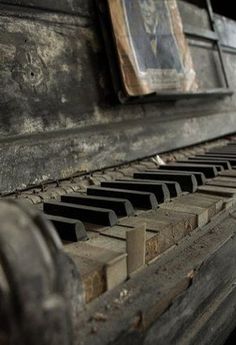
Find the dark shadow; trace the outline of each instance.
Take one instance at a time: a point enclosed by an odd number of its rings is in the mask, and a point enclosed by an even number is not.
[[[235,328],[233,332],[232,332],[227,340],[224,345],[232,345],[236,344],[236,330]]]
[[[214,12],[220,15],[236,20],[235,2],[233,1],[212,0],[211,0],[212,5]],[[195,5],[199,7],[205,8],[206,6],[206,0],[184,0],[187,2]]]

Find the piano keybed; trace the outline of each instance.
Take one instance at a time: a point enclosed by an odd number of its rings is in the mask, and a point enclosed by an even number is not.
[[[52,222],[63,242],[65,251],[72,257],[82,275],[86,299],[88,303],[106,291],[125,281],[136,271],[149,264],[178,243],[187,236],[191,236],[193,232],[207,224],[228,205],[232,203],[236,192],[236,143],[232,140],[222,139],[211,143],[204,144],[162,155],[162,159],[166,164],[158,166],[158,161],[153,157],[124,166],[107,169],[83,176],[74,176],[69,180],[61,181],[29,190],[16,195],[17,199],[24,199],[42,209],[47,219]],[[139,229],[141,234],[132,244],[140,250],[140,257],[134,257],[132,246],[128,247],[129,238],[134,236]],[[117,270],[117,264],[121,267],[119,274],[113,275]],[[141,229],[144,228],[145,239],[141,245],[143,237]],[[131,268],[126,264],[132,261]]]
[[[232,142],[211,148],[201,145],[193,150],[189,149],[176,154],[175,160],[171,157],[170,162],[164,165],[159,165],[152,159],[133,163],[128,166],[102,172],[98,172],[89,177],[89,181],[82,178],[80,186],[73,189],[74,180],[57,185],[53,194],[48,187],[47,192],[51,197],[43,203],[43,211],[48,219],[53,223],[64,244],[65,251],[72,257],[81,272],[85,290],[86,302],[91,301],[106,291],[111,289],[123,282],[138,270],[148,265],[187,236],[191,236],[194,231],[205,226],[234,199],[236,191],[236,145]],[[134,238],[132,246],[128,246],[129,238]],[[139,252],[138,256],[133,253],[135,247]],[[33,196],[38,197],[36,191]]]

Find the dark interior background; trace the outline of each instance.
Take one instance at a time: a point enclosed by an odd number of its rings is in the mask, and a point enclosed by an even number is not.
[[[235,6],[235,2],[231,1],[213,0],[212,1],[212,5],[215,12],[222,15],[235,20],[236,18]]]
[[[236,19],[235,4],[233,1],[212,0],[211,0],[212,5],[214,12],[221,15],[235,20]],[[185,0],[190,3],[191,3],[200,7],[204,7],[206,3],[206,0]]]

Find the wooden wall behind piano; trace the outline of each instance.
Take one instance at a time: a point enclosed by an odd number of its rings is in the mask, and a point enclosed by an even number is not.
[[[180,101],[176,103],[167,103],[121,106],[113,103],[112,86],[101,34],[93,0],[43,0],[8,0],[0,2],[0,160],[1,167],[0,182],[0,192],[8,192],[50,179],[57,179],[69,176],[78,171],[87,171],[118,164],[123,162],[210,139],[236,131],[235,111],[236,107],[236,98],[213,100]],[[222,77],[219,72],[218,61],[210,43],[191,40],[190,44],[194,55],[194,61],[201,87],[212,88],[220,86]],[[235,41],[236,23],[218,18],[221,28],[221,34],[227,42],[226,60],[232,85],[236,90],[236,46]],[[188,23],[189,14],[191,14],[191,23],[196,26],[210,28],[205,11],[179,0],[181,12],[184,22]],[[230,25],[235,31],[226,29]]]

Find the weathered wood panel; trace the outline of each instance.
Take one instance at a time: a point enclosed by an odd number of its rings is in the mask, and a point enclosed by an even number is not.
[[[197,78],[198,84],[200,89],[212,89],[216,87],[219,88],[224,87],[224,80],[222,72],[222,68],[220,64],[218,53],[213,50],[213,45],[208,43],[201,47],[197,46],[196,41],[190,42],[194,65],[197,74]],[[199,62],[201,59],[202,63],[200,65]]]
[[[180,345],[212,344],[222,345],[227,337],[235,326],[235,308],[236,294],[234,265],[236,260],[235,251],[236,244],[235,231],[235,219],[222,214],[222,218],[216,219],[204,229],[199,230],[193,233],[165,256],[162,256],[141,274],[126,282],[123,286],[116,289],[90,304],[79,321],[76,330],[78,339],[85,344],[133,344],[146,345],[153,344]],[[107,317],[107,321],[103,323],[97,323],[97,333],[91,333],[91,326],[95,325],[87,322],[97,309]],[[120,299],[119,309],[114,302],[124,290],[128,291],[125,297]],[[230,214],[235,213],[231,208]],[[112,306],[108,311],[107,305]]]
[[[236,49],[236,28],[235,21],[227,19],[227,18],[219,16],[216,16],[216,25],[218,32],[220,38],[222,43],[224,46]]]
[[[106,74],[102,64],[104,60],[100,55],[96,42],[95,33],[87,27],[88,23],[82,19],[61,15],[50,15],[38,14],[33,12],[22,18],[17,19],[13,16],[6,15],[1,17],[0,50],[1,48],[0,64],[1,84],[0,88],[1,100],[1,135],[12,134],[23,134],[35,131],[54,130],[78,125],[85,121],[88,113],[93,111],[95,105],[99,103],[99,89],[103,87],[102,80],[102,74]]]
[[[0,1],[0,4],[12,5],[15,6],[15,5],[20,6],[30,7],[38,9],[47,10],[60,11],[70,13],[78,14],[84,16],[89,16],[91,15],[91,11],[94,7],[93,6],[93,0],[56,0],[58,1],[52,0],[45,0],[41,1],[35,0],[7,0],[3,1]]]
[[[184,0],[178,0],[178,5],[182,18],[184,18],[184,24],[193,25],[191,26],[199,27],[202,29],[211,29],[209,18],[206,12],[203,8],[194,6],[190,3]],[[199,0],[197,0],[197,3],[199,3]]]
[[[183,100],[176,103],[163,103],[139,105],[121,106],[114,103],[110,76],[102,38],[96,16],[92,17],[95,11],[94,2],[61,0],[57,2],[49,1],[9,0],[0,2],[1,29],[0,34],[0,115],[0,138],[1,192],[9,191],[51,178],[55,179],[67,176],[77,171],[92,170],[179,147],[223,135],[236,130],[235,120],[236,100],[235,96],[227,99],[187,101]],[[195,44],[192,48],[197,76],[202,87],[217,87],[221,84],[218,62],[209,46],[199,48]],[[189,13],[193,13],[193,22],[197,25],[208,25],[205,12],[181,1],[183,21],[188,23]],[[226,61],[232,85],[236,88],[236,59],[234,54],[226,54]]]
[[[153,116],[144,127],[142,119],[131,122],[125,121],[104,126],[95,126],[79,130],[78,129],[63,131],[56,133],[40,134],[12,142],[7,139],[0,144],[0,161],[2,162],[0,180],[1,192],[11,191],[17,188],[24,188],[28,185],[38,184],[42,181],[67,177],[77,171],[83,172],[115,165],[135,159],[141,158],[149,155],[170,150],[174,147],[178,148],[190,145],[194,142],[199,142],[232,132],[236,131],[235,114],[230,112],[207,116],[161,121]]]
[[[156,343],[172,345],[177,344],[186,344],[190,345],[201,344],[208,345],[212,344],[217,345],[223,344],[228,336],[235,326],[235,319],[236,313],[235,308],[236,290],[233,282],[235,278],[234,274],[235,254],[235,241],[229,237],[227,241],[213,254],[204,262],[195,278],[194,277],[191,285],[186,293],[181,295],[150,330],[143,344],[148,345]],[[230,227],[234,228],[235,224],[230,219],[226,219],[224,224],[220,226],[222,230],[226,227]]]

